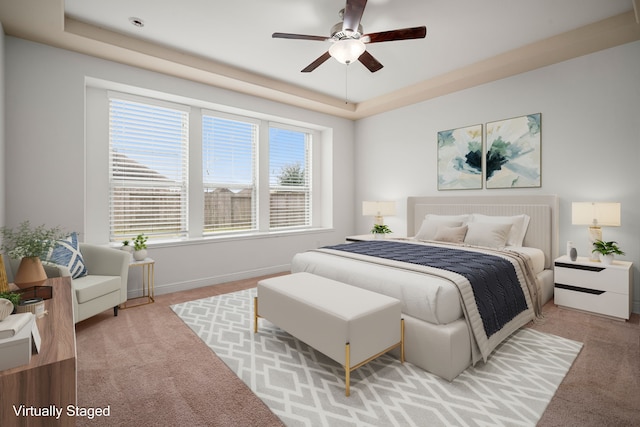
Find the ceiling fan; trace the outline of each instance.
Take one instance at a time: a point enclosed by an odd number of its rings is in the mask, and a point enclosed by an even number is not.
[[[366,51],[366,44],[390,41],[424,38],[426,34],[426,27],[424,26],[392,30],[368,34],[363,34],[363,29],[360,22],[368,0],[347,0],[345,7],[339,13],[342,21],[331,27],[331,37],[284,33],[277,32],[272,34],[272,38],[297,39],[319,41],[328,41],[332,43],[330,49],[302,70],[302,72],[311,72],[331,57],[344,64],[349,64],[357,60],[373,73],[383,68],[382,64]]]

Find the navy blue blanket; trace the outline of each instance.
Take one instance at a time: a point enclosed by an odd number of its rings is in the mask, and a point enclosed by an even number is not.
[[[452,248],[414,244],[385,240],[378,241],[364,241],[325,247],[330,249],[377,257],[437,268],[457,273],[465,277],[470,283],[473,290],[476,303],[487,337],[492,335],[527,308],[526,300],[514,267],[510,262],[498,256]]]

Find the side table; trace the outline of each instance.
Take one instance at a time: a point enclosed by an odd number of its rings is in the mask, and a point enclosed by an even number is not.
[[[579,257],[576,261],[572,261],[566,256],[561,256],[554,261],[554,279],[555,283],[554,300],[556,305],[580,310],[624,320],[628,320],[631,312],[632,292],[632,263],[627,261],[615,261],[609,265]]]
[[[154,274],[155,262],[152,258],[145,258],[144,260],[138,261],[132,260],[129,266],[130,270],[135,267],[140,267],[142,271],[142,295],[127,301],[120,306],[121,309],[130,308],[155,302],[155,296],[154,292],[155,280]],[[131,305],[130,301],[134,301]]]

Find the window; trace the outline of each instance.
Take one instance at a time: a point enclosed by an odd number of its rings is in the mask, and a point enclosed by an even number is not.
[[[204,201],[204,233],[245,230],[256,230],[256,153],[258,125],[247,121],[235,120],[204,114],[202,119],[203,175]]]
[[[188,114],[187,110],[133,101],[110,96],[109,149],[110,241],[126,239],[141,233],[151,237],[181,237],[187,234],[188,188]]]
[[[312,143],[319,131],[280,122],[271,122],[265,117],[257,118],[208,109],[201,105],[187,105],[191,101],[176,103],[118,92],[95,90],[87,97],[94,106],[103,108],[101,117],[108,117],[109,133],[108,200],[90,196],[88,202],[97,213],[92,216],[91,232],[106,237],[108,224],[108,235],[111,242],[119,242],[143,233],[153,240],[170,241],[215,236],[264,233],[306,229],[323,226],[318,214],[314,220],[312,206],[319,207],[313,200],[320,195],[319,183],[314,196],[314,179],[320,181],[320,177],[312,173],[314,164],[323,153]],[[106,120],[89,133],[93,141],[105,137]],[[106,173],[105,162],[98,167]],[[99,158],[94,151],[90,157]]]
[[[309,226],[311,222],[311,133],[272,126],[269,130],[269,157],[270,213],[270,229],[278,229],[305,226]]]

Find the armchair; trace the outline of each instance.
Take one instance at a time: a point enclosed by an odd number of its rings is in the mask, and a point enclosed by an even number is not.
[[[79,243],[79,249],[88,272],[86,276],[72,279],[72,292],[74,315],[74,323],[79,322],[111,308],[114,310],[114,316],[118,315],[118,307],[127,301],[127,294],[128,274],[131,255],[124,251],[97,245],[85,243]],[[65,266],[43,263],[48,277],[72,276],[69,269]]]

